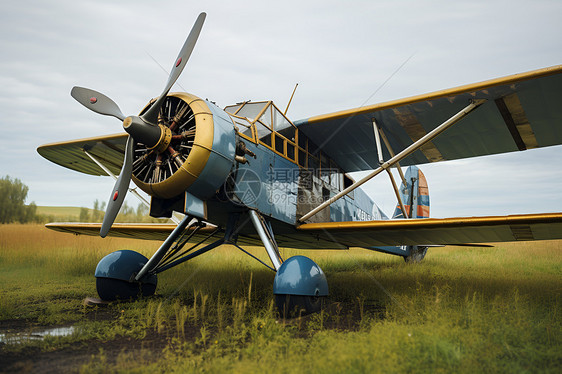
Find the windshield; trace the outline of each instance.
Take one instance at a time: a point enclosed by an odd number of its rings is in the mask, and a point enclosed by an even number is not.
[[[262,111],[270,102],[257,102],[253,103],[247,102],[249,103],[244,103],[226,107],[225,110],[226,111],[240,117],[245,117],[253,121]]]

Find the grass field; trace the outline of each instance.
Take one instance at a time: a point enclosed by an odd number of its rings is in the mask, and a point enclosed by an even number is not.
[[[35,222],[77,222],[85,218],[80,216],[83,209],[88,216],[92,216],[95,211],[93,209],[76,207],[58,206],[37,206]],[[102,216],[101,211],[98,215]]]
[[[37,214],[40,214],[50,216],[66,218],[67,217],[73,217],[77,219],[80,215],[81,208],[77,207],[50,206],[37,206]],[[88,211],[92,211],[89,208]]]
[[[409,265],[399,258],[358,249],[347,251],[282,251],[283,258],[300,253],[314,259],[326,273],[330,288],[329,306],[321,313],[290,321],[280,320],[273,304],[272,289],[273,273],[233,247],[224,246],[160,275],[157,296],[142,300],[99,307],[84,307],[81,302],[85,297],[96,296],[93,272],[98,261],[106,254],[119,249],[134,249],[148,256],[159,246],[158,242],[80,237],[48,231],[40,225],[1,225],[0,230],[0,336],[27,335],[48,327],[75,326],[72,335],[0,345],[0,371],[58,372],[62,371],[109,372],[372,372],[560,372],[562,365],[562,241],[500,244],[493,248],[444,247],[431,249],[422,264]],[[250,252],[266,262],[265,250],[249,247]]]

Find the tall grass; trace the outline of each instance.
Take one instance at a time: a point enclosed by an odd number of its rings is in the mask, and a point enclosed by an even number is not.
[[[47,229],[40,225],[0,225],[0,319],[15,318],[33,318],[45,323],[60,322],[77,318],[77,311],[84,297],[96,295],[93,273],[99,260],[107,254],[115,250],[127,248],[135,243],[136,250],[148,254],[157,243],[112,238],[105,240],[96,237],[76,236],[58,233]],[[51,300],[62,300],[55,304]],[[45,313],[51,309],[53,313]],[[68,309],[68,313],[61,313]]]
[[[110,354],[106,349],[82,367],[83,371],[194,372],[204,371],[287,372],[489,372],[558,371],[562,363],[562,260],[561,241],[501,244],[493,248],[444,247],[431,249],[423,263],[411,265],[398,258],[358,249],[347,251],[311,251],[281,250],[284,259],[296,254],[306,255],[318,263],[328,277],[330,296],[328,307],[321,313],[294,321],[279,320],[273,303],[272,288],[274,273],[232,247],[224,246],[161,274],[156,297],[108,306],[111,319],[91,322],[80,303],[84,297],[95,295],[93,272],[99,259],[109,252],[120,249],[132,249],[149,256],[159,246],[158,242],[80,237],[48,231],[39,226],[10,225],[0,227],[0,320],[23,318],[41,324],[79,323],[83,328],[79,339],[111,341],[120,335],[145,340],[155,335],[167,339],[166,347],[151,362],[131,352]],[[269,261],[264,250],[258,247],[247,249],[264,261]]]

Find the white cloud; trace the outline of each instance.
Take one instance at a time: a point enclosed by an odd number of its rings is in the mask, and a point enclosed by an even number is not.
[[[34,148],[43,143],[120,132],[119,121],[88,112],[68,95],[73,84],[100,90],[114,99],[125,113],[136,113],[150,98],[159,94],[167,77],[147,53],[168,70],[198,13],[206,10],[208,17],[199,41],[179,84],[190,92],[216,101],[222,106],[246,99],[272,99],[281,107],[285,106],[296,82],[299,86],[289,113],[293,119],[359,106],[413,53],[413,58],[370,100],[370,104],[557,64],[562,61],[561,22],[562,4],[558,1],[475,1],[462,3],[446,1],[359,1],[352,4],[335,1],[289,1],[270,4],[254,1],[204,4],[182,1],[141,2],[137,1],[108,1],[82,2],[60,0],[3,2],[0,6],[0,125],[3,135],[0,139],[0,173],[20,178],[30,186],[30,199],[40,204],[67,205],[90,205],[94,199],[106,199],[113,180],[80,175],[42,160]],[[470,215],[497,209],[497,214],[510,213],[515,201],[522,205],[526,189],[553,202],[542,204],[541,199],[526,204],[539,209],[558,209],[561,169],[552,159],[560,159],[560,148],[535,157],[533,153],[514,155],[515,164],[507,158],[475,164],[470,161],[424,167],[432,193],[433,211],[443,216],[465,212]],[[481,203],[470,202],[450,195],[450,191],[473,191]],[[497,187],[510,175],[515,175],[527,169],[512,181],[519,187]],[[489,191],[506,197],[503,203],[497,202]]]

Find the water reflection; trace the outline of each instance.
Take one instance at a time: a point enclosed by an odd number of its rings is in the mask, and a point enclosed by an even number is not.
[[[11,333],[0,333],[0,343],[9,344],[17,344],[24,343],[30,341],[37,341],[42,340],[46,337],[61,337],[68,336],[74,333],[77,329],[73,326],[69,326],[67,327],[60,327],[36,331],[29,332]]]

